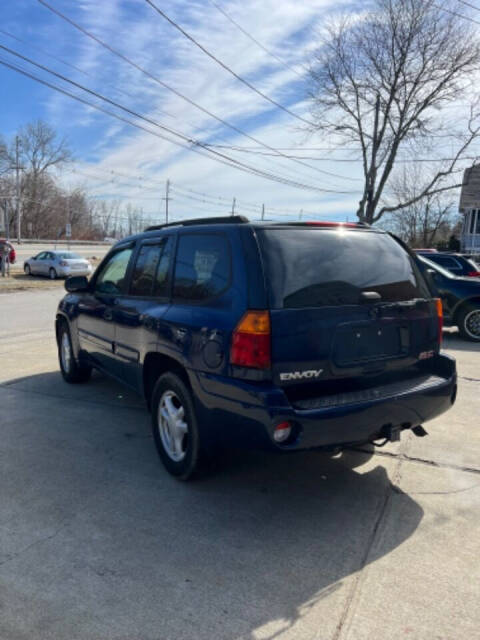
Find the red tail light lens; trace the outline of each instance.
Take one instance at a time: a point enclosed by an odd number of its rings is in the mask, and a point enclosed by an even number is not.
[[[230,356],[230,360],[231,364],[239,366],[261,369],[269,369],[271,364],[270,333],[270,317],[268,311],[247,311],[238,324],[233,332]]]
[[[480,271],[474,271],[467,273],[467,276],[470,277],[480,277]]]
[[[68,264],[66,261],[61,261],[60,264],[60,266],[64,267],[69,265]]]
[[[437,313],[438,322],[439,340],[439,344],[441,347],[443,336],[442,332],[443,330],[443,311],[442,302],[440,298],[436,298],[435,300]]]

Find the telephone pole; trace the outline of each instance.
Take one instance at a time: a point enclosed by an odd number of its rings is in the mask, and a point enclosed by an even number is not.
[[[17,234],[17,241],[20,245],[21,241],[21,222],[20,199],[20,177],[19,154],[19,138],[17,134],[15,141],[15,157],[16,185],[16,212]]]
[[[262,222],[264,220],[265,212],[265,206],[266,205],[262,204],[262,209],[261,218]]]
[[[303,220],[302,219],[303,213],[303,209],[301,209],[299,213],[299,221]]]
[[[234,216],[235,214],[236,200],[235,196],[233,199],[231,212],[231,216]]]
[[[166,186],[165,197],[161,199],[166,201],[165,202],[165,223],[168,224],[169,220],[169,202],[172,198],[171,199],[169,195],[170,191],[170,181],[168,178],[166,182]]]

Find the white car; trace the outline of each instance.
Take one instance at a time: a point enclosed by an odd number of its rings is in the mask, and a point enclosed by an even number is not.
[[[44,251],[28,259],[24,263],[24,271],[26,275],[42,275],[54,279],[61,277],[67,277],[72,275],[85,276],[89,276],[93,272],[93,268],[90,262],[85,258],[75,253],[67,251]]]

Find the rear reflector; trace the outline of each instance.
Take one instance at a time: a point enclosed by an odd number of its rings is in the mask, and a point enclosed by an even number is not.
[[[273,437],[276,442],[279,443],[285,442],[289,437],[292,431],[292,425],[288,421],[284,421],[276,426],[274,430]]]
[[[270,317],[268,311],[247,311],[241,319],[233,332],[230,357],[230,361],[232,365],[262,369],[269,369],[271,360],[270,351]]]
[[[440,298],[436,298],[435,300],[438,322],[439,340],[439,344],[441,347],[443,336],[443,311],[442,302]]]

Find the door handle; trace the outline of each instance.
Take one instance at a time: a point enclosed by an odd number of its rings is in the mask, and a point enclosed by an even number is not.
[[[113,315],[112,310],[108,309],[106,309],[103,314],[103,318],[108,321],[112,320],[113,319]]]

